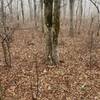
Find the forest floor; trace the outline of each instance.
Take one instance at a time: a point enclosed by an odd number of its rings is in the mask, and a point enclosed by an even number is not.
[[[44,53],[44,45],[45,47],[43,33],[31,30],[19,30],[15,32],[13,41],[11,44],[11,48],[12,66],[11,68],[7,68],[7,66],[4,66],[3,61],[3,54],[2,49],[0,43],[0,96],[1,100],[35,100],[31,98],[33,97],[32,96],[36,97],[37,91],[37,87],[38,89],[38,100],[100,100],[100,36],[98,37],[93,36],[95,38],[91,43],[91,38],[88,36],[83,34],[77,35],[73,38],[71,38],[67,35],[65,31],[63,29],[60,33],[59,40],[59,55],[60,63],[56,66],[50,66],[43,64]],[[36,73],[38,69],[38,82],[37,79],[37,75]],[[32,35],[33,33],[34,37],[32,39]],[[38,88],[37,85],[37,81],[38,83]],[[91,45],[92,42],[92,47]]]

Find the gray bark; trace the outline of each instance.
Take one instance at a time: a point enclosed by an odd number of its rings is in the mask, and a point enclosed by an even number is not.
[[[45,21],[45,31],[46,45],[46,60],[47,64],[49,64],[53,63],[52,54],[52,31],[51,33],[52,27],[52,12],[53,8],[52,10],[53,6],[53,0],[49,0],[48,2],[48,0],[44,0],[44,6],[45,4],[44,11],[44,15],[45,19],[44,17]]]
[[[70,36],[73,37],[74,35],[73,23],[73,19],[74,9],[74,4],[75,0],[69,0],[69,4],[70,12],[70,31],[69,29],[70,33]]]
[[[40,0],[41,10],[41,27],[43,33],[44,31],[44,24],[43,11],[43,0]]]
[[[54,64],[57,64],[58,62],[58,51],[57,53],[58,45],[58,40],[60,25],[60,0],[54,0],[54,12],[53,25],[53,31],[52,35],[53,33],[53,38],[52,43],[53,41],[52,46],[52,55]]]
[[[24,11],[24,7],[23,0],[19,0],[21,1],[21,10],[23,22],[23,24],[25,20]]]
[[[58,62],[58,53],[57,55],[58,51],[57,53],[58,42],[58,38],[60,26],[60,0],[54,0],[54,11],[53,8],[53,0],[47,1],[49,0],[46,0],[44,1],[45,5],[44,14],[45,12],[44,16],[45,14],[45,26],[46,40],[46,55],[47,63],[48,61],[50,65],[51,64],[56,65]]]
[[[13,10],[12,6],[13,0],[10,0],[10,2],[7,1],[8,6],[11,18],[11,22],[13,18]]]
[[[83,3],[82,5],[83,1],[84,0],[80,0],[79,11],[79,23],[78,34],[80,34],[81,24],[82,26],[82,20],[83,8]]]
[[[17,19],[17,23],[19,27],[19,10],[18,12],[19,8],[19,5],[18,7],[19,1],[20,0],[17,0],[17,17],[16,15]]]
[[[30,0],[28,0],[29,9],[30,13],[30,21],[34,20],[33,19],[32,7],[32,1]]]
[[[36,0],[33,0],[34,4],[34,23],[36,28],[37,26],[37,17],[36,19],[37,15],[36,10],[37,12],[36,4]]]
[[[10,49],[9,45],[10,46],[7,32],[6,23],[6,17],[4,9],[4,0],[1,0],[1,13],[2,17],[1,20],[3,28],[2,35],[0,35],[2,39],[2,46],[4,55],[5,63],[7,66],[11,66],[11,60]]]

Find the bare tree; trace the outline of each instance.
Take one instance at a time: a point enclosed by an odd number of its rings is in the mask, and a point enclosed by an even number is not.
[[[30,13],[30,21],[34,20],[33,19],[33,15],[32,8],[32,0],[28,0],[29,9]]]
[[[69,0],[69,4],[70,12],[70,31],[69,29],[70,33],[70,36],[73,37],[74,35],[73,22],[73,18],[74,8],[74,4],[75,0]]]
[[[52,51],[53,63],[56,64],[58,63],[58,54],[57,50],[58,44],[58,39],[60,27],[60,0],[54,0],[54,12],[53,16],[54,14],[53,21],[53,35],[52,39],[53,37],[52,42]]]
[[[2,46],[4,54],[5,62],[7,66],[11,66],[11,60],[10,49],[9,45],[10,47],[7,33],[6,22],[6,17],[4,9],[4,0],[1,0],[1,13],[2,17],[1,20],[3,28],[2,34],[0,34],[0,36],[2,39]]]
[[[43,0],[40,0],[41,10],[41,24],[42,32],[44,32],[44,17],[42,16],[44,16],[43,12],[44,14],[43,9]]]
[[[21,4],[21,10],[23,22],[23,24],[25,20],[24,11],[24,7],[23,0],[20,0]]]
[[[13,0],[10,0],[10,2],[9,1],[7,1],[7,5],[8,5],[7,7],[8,7],[10,14],[11,17],[11,22],[13,18],[13,8],[12,7],[14,6],[12,4],[13,3]],[[10,3],[10,4],[9,4]]]
[[[83,0],[80,0],[80,16],[82,16],[83,12]]]
[[[54,0],[54,11],[53,8],[53,0],[48,0],[50,1],[46,0],[43,2],[45,3],[45,7],[44,11],[45,15],[45,25],[46,39],[46,58],[48,63],[49,61],[49,64],[54,64],[55,66],[58,62],[57,50],[58,42],[58,37],[60,25],[60,0]],[[52,14],[53,12],[53,16]]]
[[[80,0],[79,5],[79,23],[78,34],[80,34],[80,30],[82,22],[82,18],[83,10],[83,0]]]
[[[19,10],[18,12],[19,9],[19,5],[18,7],[19,1],[20,0],[17,0],[17,22],[18,20],[17,24],[19,25]]]
[[[46,43],[46,58],[47,62],[51,63],[50,62],[52,63],[53,59],[52,58],[52,36],[51,32],[52,28],[52,12],[53,8],[52,10],[53,6],[53,0],[49,0],[48,2],[48,0],[44,0],[44,6],[45,4],[44,10],[45,24],[45,29]]]
[[[66,9],[67,1],[65,0],[63,0],[63,17],[65,21],[66,15]]]
[[[1,24],[2,22],[1,26],[2,24],[1,30],[0,37],[2,40],[2,46],[4,55],[5,63],[6,65],[11,67],[11,55],[10,48],[10,44],[12,41],[12,36],[14,32],[17,27],[17,26],[10,27],[12,26],[7,26],[7,20],[6,22],[7,17],[5,8],[6,6],[4,4],[4,0],[1,0]],[[6,3],[10,5],[11,4],[11,0],[9,3]]]
[[[36,19],[37,15],[36,10],[37,12],[36,5],[36,0],[33,0],[34,4],[34,23],[36,28],[37,24],[37,17]]]

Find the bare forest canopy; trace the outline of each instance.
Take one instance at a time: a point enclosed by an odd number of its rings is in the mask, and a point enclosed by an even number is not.
[[[33,17],[34,17],[34,0],[7,0],[3,0],[4,4],[4,8],[7,18],[9,18],[10,17],[12,21],[12,17],[10,16],[13,16],[13,20],[15,20],[19,18],[20,19],[22,19],[23,16],[25,16],[24,20],[30,20],[30,16]],[[90,18],[92,14],[93,16],[98,15],[98,13],[97,9],[100,9],[100,1],[98,0],[82,0],[82,9],[84,11],[82,11],[84,16],[87,16],[83,18]],[[69,4],[69,0],[61,0],[60,8],[61,12],[61,17],[66,16],[64,17],[69,18],[70,13]],[[80,9],[79,5],[80,7],[80,3],[79,3],[81,0],[73,0],[75,1],[74,6],[74,16],[78,16],[76,15],[79,14],[80,10],[79,7]],[[36,2],[36,12],[38,17],[41,16],[41,2],[39,2],[43,0],[35,0]],[[22,3],[20,2],[22,1]],[[23,11],[22,9],[23,7]]]

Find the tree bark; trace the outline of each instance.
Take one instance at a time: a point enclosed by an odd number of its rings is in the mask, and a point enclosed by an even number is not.
[[[19,5],[19,0],[17,0],[17,14],[16,19],[17,17],[17,23],[19,27],[19,8],[18,3]]]
[[[37,26],[37,19],[36,16],[37,18],[36,10],[37,12],[36,5],[36,0],[33,0],[34,4],[34,24],[36,28]]]
[[[12,6],[13,0],[10,0],[10,5],[8,1],[7,2],[10,14],[11,18],[11,22],[13,19],[13,6],[12,8],[13,4]]]
[[[65,0],[63,0],[63,17],[65,21],[66,19],[66,9],[67,1]]]
[[[45,14],[45,26],[46,40],[46,55],[47,63],[48,61],[50,65],[51,64],[56,65],[58,62],[58,54],[57,50],[58,44],[58,38],[60,26],[60,0],[54,0],[54,10],[53,7],[53,0],[48,0],[50,1],[46,0],[44,1],[45,5],[44,14],[45,12],[44,16]]]
[[[74,10],[73,12],[74,8],[74,2],[76,1],[72,0],[69,0],[69,4],[70,12],[70,28],[69,33],[70,31],[70,36],[73,37],[74,35],[73,22],[73,16]]]
[[[6,23],[6,17],[4,9],[4,2],[5,1],[1,0],[1,20],[3,27],[7,25],[5,25]]]
[[[54,11],[53,24],[53,28],[51,29],[53,29],[52,33],[53,31],[52,35],[53,33],[52,47],[52,51],[53,63],[56,64],[58,63],[58,52],[57,51],[58,47],[57,49],[58,45],[58,40],[60,25],[60,0],[54,0]]]
[[[11,60],[10,49],[10,45],[8,39],[6,25],[6,17],[4,9],[4,0],[1,0],[1,16],[2,14],[1,18],[2,16],[1,20],[3,28],[3,32],[1,38],[2,36],[2,46],[4,55],[5,63],[6,65],[11,67]]]
[[[23,21],[24,24],[25,18],[24,13],[24,9],[23,0],[21,0],[21,9]]]
[[[44,17],[45,21],[45,31],[46,45],[46,60],[47,64],[52,64],[53,63],[52,52],[52,31],[51,33],[52,27],[52,16],[53,4],[53,0],[49,0],[48,2],[48,0],[44,0],[44,6],[45,4],[44,11],[44,15],[45,19]]]
[[[82,16],[83,12],[83,0],[80,0],[80,16]]]
[[[79,9],[79,23],[78,34],[80,34],[81,27],[82,23],[82,19],[83,9],[83,3],[82,5],[83,1],[84,0],[80,0]]]
[[[41,27],[43,33],[44,31],[44,25],[43,12],[43,0],[40,0],[41,10]]]
[[[32,7],[32,1],[30,0],[28,0],[29,9],[30,13],[30,21],[34,20],[33,19]]]

